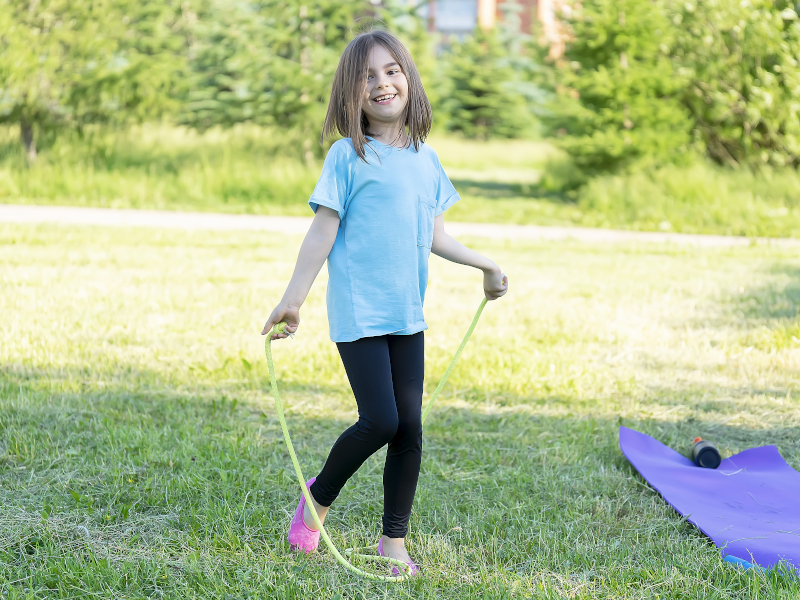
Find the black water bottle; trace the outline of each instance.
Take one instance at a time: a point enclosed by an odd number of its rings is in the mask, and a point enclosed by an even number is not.
[[[705,468],[715,469],[721,464],[721,457],[716,447],[708,441],[704,441],[699,437],[695,437],[692,452],[693,460],[697,466]]]

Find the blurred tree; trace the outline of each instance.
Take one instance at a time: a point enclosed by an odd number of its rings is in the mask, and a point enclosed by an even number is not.
[[[512,65],[515,57],[508,52],[507,45],[513,42],[495,29],[487,30],[478,29],[462,41],[454,41],[445,55],[444,84],[442,107],[447,117],[446,127],[452,131],[459,131],[468,137],[483,138],[494,136],[511,138],[523,136],[530,133],[534,120],[521,87],[521,82]]]
[[[786,0],[708,0],[696,1],[676,3],[672,18],[677,30],[676,61],[690,81],[683,94],[683,100],[694,118],[696,128],[706,146],[708,155],[717,162],[730,165],[748,164],[799,165],[800,158],[800,22],[794,5]]]
[[[517,0],[506,0],[497,7],[502,14],[497,26],[499,40],[504,48],[505,54],[503,61],[511,67],[514,75],[513,83],[505,84],[524,97],[530,110],[530,116],[526,115],[526,119],[531,119],[534,123],[535,134],[540,134],[540,124],[534,116],[534,108],[546,102],[547,94],[537,83],[538,74],[541,69],[540,58],[532,46],[533,39],[531,35],[523,31],[521,14],[524,9]]]
[[[370,0],[268,0],[231,2],[216,0],[196,25],[197,42],[191,59],[192,83],[180,121],[201,130],[215,125],[228,126],[242,122],[279,126],[299,132],[303,146],[303,154],[308,161],[313,157],[313,142],[319,135],[333,78],[341,52],[354,35],[378,21],[400,34],[411,33],[413,42],[420,44],[418,19],[410,7],[391,2],[377,3]]]
[[[595,172],[628,169],[656,162],[670,162],[684,155],[691,142],[692,121],[680,98],[687,83],[670,61],[670,50],[675,32],[661,1],[642,2],[638,0],[595,0],[577,6],[564,20],[570,34],[563,56],[553,61],[545,56],[549,48],[542,49],[542,61],[550,61],[552,68],[543,70],[540,82],[555,94],[542,115],[543,120],[585,177]]]
[[[37,140],[44,134],[66,128],[81,128],[90,123],[121,122],[155,116],[170,105],[168,90],[178,78],[175,73],[182,65],[183,43],[179,33],[185,22],[184,10],[189,4],[168,0],[157,3],[139,3],[134,0],[1,0],[0,8],[0,123],[18,123],[28,162],[36,160]]]

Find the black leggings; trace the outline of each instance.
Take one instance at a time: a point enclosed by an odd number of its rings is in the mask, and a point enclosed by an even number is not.
[[[422,450],[422,434],[421,411],[424,371],[424,340],[423,331],[412,335],[388,335],[364,338],[351,342],[336,343],[357,402],[359,420],[341,435],[333,446],[323,469],[310,489],[315,500],[322,506],[330,506],[348,480],[368,457],[388,443],[388,448],[383,477],[384,495],[383,534],[391,538],[405,537],[419,475]]]

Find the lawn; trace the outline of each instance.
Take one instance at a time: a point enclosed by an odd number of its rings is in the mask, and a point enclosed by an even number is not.
[[[464,200],[449,210],[448,218],[461,221],[595,227],[755,236],[797,237],[800,227],[800,173],[790,169],[758,173],[724,170],[701,161],[686,167],[669,166],[649,173],[598,177],[576,192],[559,192],[558,182],[575,176],[577,169],[565,163],[553,145],[546,141],[524,140],[474,141],[435,133],[429,140]],[[0,126],[0,203],[43,204],[292,215],[310,215],[307,200],[320,173],[322,153],[311,165],[299,160],[301,143],[289,132],[241,126],[226,131],[212,130],[202,135],[175,127],[149,125],[125,131],[89,131],[85,137],[65,135],[42,153],[36,167],[26,168],[21,155],[17,129]]]
[[[301,238],[270,234],[0,225],[0,581],[0,598],[23,598],[448,598],[797,598],[800,583],[785,576],[745,574],[722,562],[718,551],[641,480],[617,448],[619,424],[642,430],[686,454],[695,435],[714,441],[725,455],[758,445],[776,444],[790,465],[800,469],[800,262],[793,251],[762,246],[728,249],[472,240],[472,246],[494,258],[510,277],[511,292],[488,307],[426,427],[422,473],[408,545],[426,574],[418,580],[394,585],[364,581],[337,566],[326,549],[308,558],[289,553],[284,535],[299,495],[270,394],[260,328],[288,280]],[[328,340],[322,275],[303,309],[299,335],[274,345],[276,366],[293,437],[306,476],[316,473],[338,433],[355,420],[355,405],[334,345]],[[427,395],[432,392],[481,299],[479,275],[433,257],[427,306]],[[381,508],[382,452],[369,460],[344,490],[326,522],[339,548],[378,541]]]

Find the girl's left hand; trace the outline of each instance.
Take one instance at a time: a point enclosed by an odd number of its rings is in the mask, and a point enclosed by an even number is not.
[[[486,299],[491,301],[501,297],[507,293],[508,289],[508,278],[499,269],[484,271],[484,291]]]

